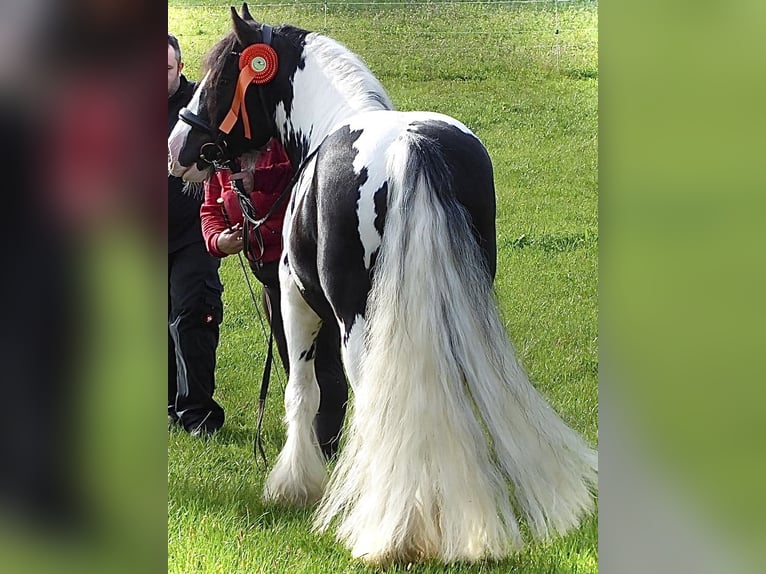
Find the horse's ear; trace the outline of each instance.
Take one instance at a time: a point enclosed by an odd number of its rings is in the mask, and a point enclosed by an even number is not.
[[[247,46],[253,43],[252,35],[254,30],[245,20],[243,20],[237,12],[236,8],[232,6],[231,11],[233,27],[234,32],[239,42],[243,46]]]
[[[247,21],[255,21],[250,12],[247,3],[243,3],[241,10],[242,18]]]

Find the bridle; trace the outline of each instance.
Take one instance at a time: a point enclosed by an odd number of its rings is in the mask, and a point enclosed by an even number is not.
[[[212,166],[217,170],[228,168],[235,158],[228,155],[229,145],[225,134],[219,130],[213,128],[203,119],[189,109],[184,107],[179,111],[179,119],[183,121],[192,127],[204,132],[211,136],[214,141],[204,143],[201,147],[198,156],[201,161]]]
[[[217,170],[226,169],[239,170],[235,160],[238,156],[232,153],[233,149],[227,138],[237,121],[242,120],[245,127],[245,139],[251,139],[249,119],[245,105],[244,96],[246,90],[252,85],[250,81],[255,74],[249,66],[241,69],[237,81],[237,88],[228,114],[217,128],[213,128],[209,123],[186,107],[182,108],[179,113],[179,119],[183,121],[190,126],[206,133],[211,137],[213,141],[204,143],[201,147],[198,155],[198,159]],[[267,24],[262,24],[261,30],[262,36],[261,44],[267,46],[276,59],[276,53],[271,49],[272,27]],[[267,112],[262,90],[263,83],[257,83],[259,99],[265,112],[265,117],[271,117]],[[241,52],[232,52],[228,55],[240,59],[247,50],[247,48]],[[272,64],[276,67],[276,60]]]
[[[261,42],[249,45],[240,52],[232,51],[229,55],[238,59],[240,69],[235,92],[229,111],[217,128],[213,128],[209,123],[186,107],[182,108],[179,113],[179,118],[190,126],[208,134],[213,141],[207,142],[202,145],[198,154],[198,160],[211,166],[217,171],[221,170],[240,171],[238,155],[227,138],[236,123],[241,120],[244,125],[244,138],[252,140],[245,100],[246,91],[254,84],[258,89],[258,95],[264,110],[264,116],[270,118],[262,92],[263,86],[274,78],[277,70],[277,54],[271,46],[273,28],[267,24],[262,24],[261,29],[262,38]],[[263,250],[262,240],[258,231],[261,225],[270,217],[289,194],[289,186],[264,217],[259,218],[250,198],[242,187],[241,181],[237,180],[232,186],[238,197],[244,219],[243,234],[245,242],[245,251],[251,260],[259,260],[249,250],[248,231],[254,232],[261,254]]]

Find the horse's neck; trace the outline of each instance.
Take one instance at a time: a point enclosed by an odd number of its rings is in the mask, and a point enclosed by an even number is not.
[[[343,66],[328,58],[321,45],[327,38],[318,37],[307,44],[304,67],[295,74],[293,82],[293,97],[291,109],[286,111],[281,103],[277,110],[275,119],[282,140],[288,149],[294,164],[303,162],[335,128],[348,118],[361,112],[393,108],[385,91],[375,77],[364,67]],[[313,44],[320,44],[320,49],[312,52]],[[331,48],[338,45],[329,44]]]

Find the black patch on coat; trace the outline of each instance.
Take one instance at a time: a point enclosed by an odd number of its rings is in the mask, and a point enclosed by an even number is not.
[[[326,308],[319,295],[343,324],[346,337],[357,315],[364,315],[370,284],[370,278],[364,266],[364,248],[360,239],[357,206],[361,188],[368,178],[366,168],[357,174],[353,169],[353,162],[357,154],[354,144],[361,135],[360,131],[352,132],[347,125],[326,137],[318,150],[315,173],[311,188],[298,206],[290,245],[293,267],[305,289],[306,301],[327,321]]]
[[[314,177],[309,188],[295,204],[292,218],[290,222],[291,230],[289,242],[285,247],[285,258],[290,257],[291,270],[298,280],[302,288],[301,293],[308,304],[323,321],[334,320],[331,308],[323,292],[318,278],[317,263],[317,213],[316,182]]]
[[[374,193],[374,208],[376,216],[374,222],[375,229],[382,238],[387,209],[388,189],[387,182],[384,182],[380,188]]]
[[[434,154],[438,152],[449,169],[450,189],[460,204],[464,206],[471,217],[474,234],[485,256],[485,260],[490,276],[494,279],[496,271],[496,202],[492,163],[486,149],[479,139],[472,135],[464,132],[455,126],[440,120],[427,120],[412,123],[407,131],[424,136],[431,144]]]
[[[261,94],[263,101],[262,105],[274,118],[279,103],[283,105],[289,123],[294,97],[293,83],[296,72],[305,68],[304,44],[309,31],[288,25],[284,25],[274,28],[271,46],[278,52],[278,71],[276,77],[268,84],[262,87]],[[309,153],[310,134],[291,131],[285,134],[283,144],[295,170]]]
[[[374,222],[375,229],[382,238],[385,225],[385,221],[387,212],[388,190],[387,182],[384,182],[378,190],[374,194],[374,208],[376,216]],[[371,284],[373,279],[377,260],[380,248],[378,248],[370,255],[369,278]]]
[[[316,341],[309,347],[309,349],[300,353],[299,358],[301,360],[309,361],[313,360],[315,355]]]

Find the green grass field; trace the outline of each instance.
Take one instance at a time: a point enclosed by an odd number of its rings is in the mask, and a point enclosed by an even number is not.
[[[250,3],[254,17],[272,24],[289,23],[331,35],[360,55],[382,81],[399,110],[435,110],[461,119],[485,142],[494,164],[498,202],[498,267],[496,290],[506,327],[535,385],[569,424],[598,444],[598,337],[597,326],[598,207],[597,152],[598,116],[597,4],[590,2],[385,4],[302,4],[270,1],[265,6]],[[207,442],[174,430],[168,433],[168,572],[322,573],[373,572],[355,561],[331,536],[310,533],[311,510],[290,510],[263,504],[260,495],[266,473],[256,465],[252,452],[258,390],[265,353],[264,336],[237,259],[232,256],[221,263],[225,309],[218,355],[217,396],[227,412],[226,426]],[[534,544],[505,562],[445,567],[433,564],[393,568],[392,572],[593,573],[598,571],[597,517],[592,517],[576,532],[547,544]],[[179,37],[187,64],[186,75],[197,80],[202,54],[229,29],[228,2],[169,2],[169,30]],[[284,439],[281,398],[282,379],[273,379],[264,426],[267,455],[273,461]]]

